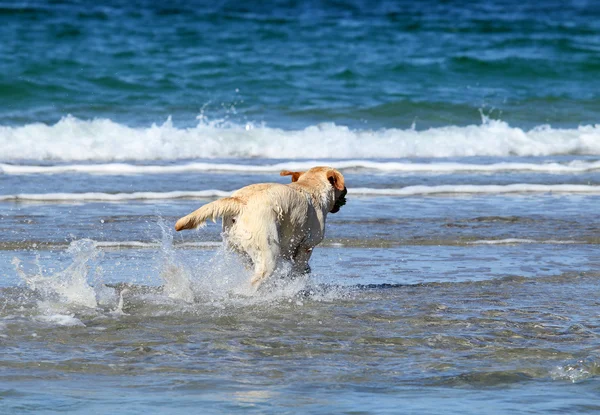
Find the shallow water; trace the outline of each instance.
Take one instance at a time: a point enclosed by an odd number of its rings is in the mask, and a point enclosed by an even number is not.
[[[0,4],[0,414],[73,413],[403,413],[414,414],[597,413],[600,372],[598,309],[600,266],[600,127],[598,123],[599,8],[592,2],[572,0],[537,3],[508,0],[470,4],[455,1],[369,2],[186,2],[35,0]],[[258,293],[250,288],[248,271],[221,244],[220,223],[195,232],[174,233],[174,221],[204,204],[253,182],[288,182],[278,171],[306,169],[327,164],[342,170],[349,190],[347,206],[328,219],[325,241],[313,253],[310,276],[291,278],[286,263]]]
[[[348,204],[337,214],[328,216],[327,240],[313,253],[311,276],[289,280],[283,270],[257,293],[250,288],[248,271],[220,245],[220,225],[211,225],[197,232],[177,233],[171,230],[175,220],[211,198],[160,199],[160,195],[189,183],[188,173],[107,175],[72,172],[4,175],[14,195],[19,181],[26,183],[21,194],[80,195],[77,199],[48,196],[40,202],[8,199],[0,203],[3,238],[0,253],[0,341],[3,345],[1,410],[11,413],[78,412],[98,411],[179,413],[201,407],[205,412],[289,412],[440,413],[500,413],[595,412],[600,366],[598,312],[598,198],[596,191],[529,192],[523,185],[508,193],[498,193],[485,186],[506,182],[570,186],[585,181],[592,187],[599,183],[598,170],[545,173],[552,162],[561,166],[596,162],[585,158],[564,157],[558,160],[526,160],[533,169],[494,172],[432,173],[446,161],[430,161],[427,172],[385,172],[385,162],[373,161],[372,170],[343,169],[349,189]],[[248,182],[287,180],[269,172],[256,173],[198,172],[189,189],[229,191]],[[421,184],[432,186],[454,182],[454,191],[421,195],[353,193],[353,189],[400,189]],[[85,193],[113,188],[118,198],[110,203]],[[142,182],[149,197],[130,199],[124,191]],[[454,160],[456,164],[490,165],[487,159]],[[475,193],[461,191],[466,183],[482,190]],[[493,165],[525,160],[495,159]],[[270,160],[252,163],[268,170]]]

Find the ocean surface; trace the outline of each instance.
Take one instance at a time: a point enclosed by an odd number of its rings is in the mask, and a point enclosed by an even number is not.
[[[231,413],[284,414],[500,414],[599,413],[600,407],[600,4],[589,1],[406,1],[103,1],[0,1],[0,414],[98,413],[143,414]],[[174,221],[204,204],[253,182],[289,182],[278,171],[306,169],[329,164],[345,174],[348,204],[327,218],[326,240],[313,252],[311,275],[290,279],[285,266],[257,293],[239,259],[222,246],[219,222],[197,231],[175,233]]]

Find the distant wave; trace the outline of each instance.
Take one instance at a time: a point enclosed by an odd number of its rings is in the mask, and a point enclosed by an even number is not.
[[[531,193],[600,194],[600,186],[567,184],[550,185],[532,184],[513,184],[509,185],[451,185],[429,186],[409,186],[402,188],[356,188],[347,190],[350,196],[418,196],[460,194],[508,194]],[[76,193],[51,193],[29,194],[0,195],[0,201],[16,201],[47,202],[51,201],[60,202],[96,201],[120,202],[135,200],[157,200],[180,199],[212,198],[229,196],[232,192],[216,189],[199,191],[144,192],[122,193],[102,193],[98,192]]]
[[[374,196],[417,196],[434,195],[457,194],[491,194],[546,193],[577,193],[600,194],[600,186],[588,185],[563,184],[553,185],[531,184],[522,183],[524,184],[496,185],[450,185],[428,186],[409,186],[402,188],[374,189],[375,188],[361,188],[349,189],[348,193],[353,195]]]
[[[538,156],[567,154],[600,155],[600,125],[581,126],[574,129],[558,129],[542,126],[526,131],[501,121],[485,120],[481,125],[440,127],[421,131],[410,129],[355,130],[333,124],[320,124],[300,130],[286,130],[261,126],[201,122],[194,128],[175,128],[169,118],[165,123],[145,128],[134,128],[105,119],[86,121],[68,116],[53,125],[38,123],[21,126],[0,126],[0,160],[5,162],[21,160],[60,161],[95,161],[99,162],[135,160],[141,161],[210,158],[347,159],[365,158],[440,157],[484,156]]]
[[[0,163],[0,173],[13,175],[34,174],[55,174],[76,173],[106,175],[166,174],[202,172],[257,173],[277,173],[282,169],[305,170],[317,165],[327,164],[342,170],[363,169],[392,173],[397,172],[407,172],[454,173],[461,172],[490,173],[508,171],[525,171],[539,173],[579,173],[600,170],[600,161],[584,161],[578,160],[567,163],[548,162],[544,163],[522,163],[506,162],[487,164],[455,163],[445,162],[420,163],[402,162],[381,162],[365,160],[315,160],[301,162],[293,161],[264,165],[252,164],[216,163],[196,162],[171,165],[140,165],[120,163],[96,164],[75,164],[53,165],[47,166]]]
[[[0,201],[14,201],[49,202],[47,201],[62,202],[97,201],[118,202],[136,200],[162,200],[169,199],[202,198],[212,198],[229,196],[231,192],[219,190],[206,190],[202,191],[183,191],[161,192],[144,192],[122,193],[106,193],[96,192],[74,193],[50,193],[28,194],[0,195]]]

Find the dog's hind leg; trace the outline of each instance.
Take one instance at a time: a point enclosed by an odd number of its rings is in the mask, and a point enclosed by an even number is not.
[[[251,255],[254,265],[254,274],[251,279],[252,285],[257,289],[262,283],[262,282],[273,274],[278,264],[278,259],[280,255],[280,249],[279,244],[275,241],[269,241],[268,245],[256,251]]]
[[[251,279],[251,284],[257,289],[262,283],[266,279],[273,274],[276,268],[277,264],[277,258],[270,255],[262,255],[259,259],[255,261],[254,273]]]
[[[273,238],[265,237],[265,239],[259,244],[258,249],[248,251],[249,256],[251,257],[254,265],[254,273],[251,279],[252,284],[256,289],[261,285],[263,281],[272,275],[275,271],[278,264],[278,260],[280,256],[280,250],[279,241]]]

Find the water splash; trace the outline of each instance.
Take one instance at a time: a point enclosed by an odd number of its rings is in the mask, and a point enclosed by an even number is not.
[[[181,300],[188,303],[193,303],[195,298],[191,283],[190,276],[187,269],[184,264],[179,261],[176,253],[173,247],[173,235],[171,230],[161,217],[158,222],[162,236],[161,240],[160,257],[161,257],[160,276],[164,282],[163,291],[169,298]]]
[[[215,252],[211,258],[194,256],[194,250],[178,250],[173,247],[173,231],[161,218],[158,223],[161,231],[160,266],[160,276],[164,283],[163,291],[169,298],[181,300],[188,303],[210,304],[222,308],[236,297],[250,297],[257,293],[250,285],[250,272],[246,270],[237,256],[222,245]]]
[[[126,289],[122,289],[119,293],[117,305],[114,309],[110,311],[110,314],[114,316],[125,316],[130,314],[124,312],[123,309],[124,303],[124,295],[130,293],[130,289],[124,288]]]
[[[163,291],[169,298],[200,306],[208,305],[220,309],[290,302],[300,306],[307,294],[312,295],[316,290],[311,288],[311,279],[308,275],[294,276],[291,272],[291,264],[283,262],[274,273],[257,291],[250,283],[252,271],[245,266],[238,255],[230,250],[223,243],[210,258],[194,256],[194,250],[178,250],[173,247],[173,231],[160,219],[159,224],[162,233],[160,276],[164,282]]]
[[[589,356],[587,357],[565,365],[556,367],[550,374],[553,379],[558,380],[567,380],[573,383],[581,382],[593,377],[600,375],[600,356]]]
[[[257,290],[250,284],[251,270],[246,268],[237,254],[228,250],[224,244],[212,251],[175,247],[173,243],[173,229],[160,218],[158,222],[161,240],[156,243],[157,249],[153,256],[154,264],[148,263],[148,268],[156,270],[163,284],[146,286],[127,282],[105,284],[101,263],[104,257],[97,241],[85,239],[72,242],[64,253],[69,263],[57,271],[45,265],[38,255],[31,263],[24,263],[17,257],[12,261],[17,273],[26,286],[24,297],[18,303],[34,310],[33,318],[38,321],[60,326],[86,326],[80,319],[100,316],[118,318],[138,314],[146,315],[180,313],[221,313],[248,307],[266,308],[286,304],[302,306],[307,299],[318,301],[332,301],[344,294],[328,286],[316,282],[314,276],[291,276],[291,264],[283,263],[273,275]],[[106,276],[110,281],[113,276]]]
[[[40,294],[43,302],[54,302],[90,308],[96,308],[98,304],[95,290],[87,281],[93,273],[92,279],[100,280],[101,268],[92,269],[91,262],[99,256],[100,252],[97,248],[94,240],[85,239],[72,242],[66,252],[71,256],[72,262],[66,269],[46,276],[38,256],[34,264],[37,268],[37,273],[29,274],[24,271],[20,259],[15,257],[12,261],[18,275],[25,282],[29,289]]]

